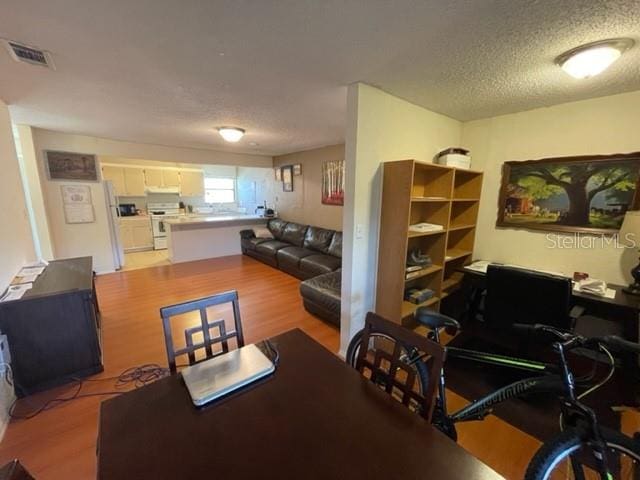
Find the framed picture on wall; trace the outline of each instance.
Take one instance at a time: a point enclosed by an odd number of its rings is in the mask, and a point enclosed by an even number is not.
[[[293,174],[294,176],[298,176],[302,174],[302,168],[301,164],[294,164],[293,167]]]
[[[322,204],[342,206],[344,203],[344,191],[345,163],[343,159],[339,161],[325,161],[322,166],[322,200],[321,198]]]
[[[504,162],[499,201],[497,227],[504,227],[571,232],[613,234],[619,230],[626,212],[639,207],[638,185],[640,178],[640,152],[629,154],[550,158],[539,160]]]
[[[293,167],[290,165],[282,167],[282,172],[283,192],[293,192]]]
[[[274,167],[275,180],[279,182],[283,181],[282,180],[282,171],[281,167],[276,167],[275,169]]]
[[[96,156],[92,154],[73,153],[69,152],[51,151],[44,151],[45,157],[46,168],[50,180],[70,180],[90,182],[98,182],[97,161]]]

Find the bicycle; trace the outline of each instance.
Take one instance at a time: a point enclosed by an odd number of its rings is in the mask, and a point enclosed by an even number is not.
[[[448,359],[454,357],[533,372],[539,375],[514,382],[472,402],[456,412],[449,414],[447,410],[445,372],[443,367],[439,380],[437,401],[432,418],[432,424],[453,439],[457,441],[456,423],[483,419],[492,412],[492,407],[507,400],[533,393],[552,394],[561,400],[561,433],[545,442],[535,454],[528,466],[525,480],[544,480],[560,478],[574,478],[580,480],[590,478],[612,479],[625,478],[640,479],[640,443],[618,432],[599,425],[595,412],[579,401],[606,383],[615,372],[615,361],[609,349],[640,353],[640,345],[614,336],[594,338],[587,338],[544,325],[513,325],[521,330],[548,334],[555,338],[553,348],[559,359],[558,365],[518,358],[445,346]],[[585,348],[602,352],[609,361],[609,371],[604,379],[578,395],[575,385],[591,379],[586,378],[581,382],[574,377],[566,356],[567,352],[577,348]],[[457,321],[439,313],[420,308],[416,315],[419,322],[431,329],[427,337],[439,344],[441,329],[459,330],[460,326]],[[421,353],[401,344],[403,351],[403,362],[415,369],[418,379],[418,388],[425,392],[429,381],[426,362]],[[357,332],[347,350],[346,361],[354,367],[361,345],[362,332]],[[374,342],[396,342],[386,335],[373,332],[372,337]]]

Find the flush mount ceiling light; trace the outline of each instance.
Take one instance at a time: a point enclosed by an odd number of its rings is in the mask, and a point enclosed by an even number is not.
[[[234,143],[239,141],[243,137],[245,133],[244,129],[233,127],[219,127],[217,130],[224,140]]]
[[[556,63],[567,73],[573,77],[579,79],[585,79],[599,74],[605,70],[621,56],[624,52],[634,45],[634,40],[627,38],[618,38],[616,39],[602,40],[577,47],[562,54],[556,58]]]

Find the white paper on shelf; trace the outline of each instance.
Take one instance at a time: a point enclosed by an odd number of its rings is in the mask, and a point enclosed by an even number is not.
[[[39,275],[44,271],[45,267],[43,266],[33,267],[29,267],[25,266],[18,272],[17,276]]]
[[[18,285],[10,286],[0,298],[0,302],[2,302],[20,299],[28,290],[32,288],[33,284],[31,283],[22,284]]]
[[[30,275],[16,275],[10,284],[14,285],[30,283],[32,283],[37,279],[38,275],[37,274],[34,274]]]

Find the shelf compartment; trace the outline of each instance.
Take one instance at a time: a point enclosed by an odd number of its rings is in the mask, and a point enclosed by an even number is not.
[[[442,229],[444,230],[425,232],[417,232],[409,231],[408,234],[408,238],[414,238],[428,236],[433,235],[437,235],[446,233],[446,230]]]
[[[452,230],[449,233],[447,243],[447,249],[465,250],[472,251],[474,246],[475,228],[468,228],[464,229],[460,229]]]
[[[410,202],[423,203],[437,203],[448,202],[452,199],[448,198],[440,197],[412,197]]]
[[[448,226],[451,208],[451,203],[447,201],[445,202],[422,202],[412,203],[410,208],[409,225],[421,223],[430,223],[440,225],[446,230]]]
[[[448,230],[451,231],[462,230],[475,228],[475,224],[471,224],[467,225],[454,225],[450,226]]]
[[[451,207],[450,228],[470,225],[474,226],[477,222],[479,206],[479,202],[454,202]]]
[[[482,183],[482,174],[477,172],[455,169],[453,198],[456,199],[479,198],[481,193]]]
[[[432,266],[422,270],[416,276],[409,279],[406,279],[406,271],[405,274],[405,282],[408,283],[416,281],[419,279],[438,272],[442,270],[443,266],[434,264]]]
[[[460,272],[454,271],[451,275],[445,278],[442,283],[442,290],[450,293],[453,290],[457,289],[461,284],[464,275]]]
[[[409,237],[407,245],[407,256],[412,249],[418,249],[423,253],[430,256],[432,263],[438,265],[443,265],[444,261],[444,252],[446,248],[446,235],[429,235],[425,236]]]
[[[431,164],[426,164],[415,162],[415,166],[411,197],[438,197],[451,198],[454,172],[453,169],[445,168]]]
[[[423,307],[427,307],[436,305],[440,301],[440,297],[434,296],[420,304],[414,304],[405,300],[402,304],[402,308],[401,317],[404,318],[413,315],[418,308]]]
[[[456,249],[447,249],[445,258],[445,262],[450,262],[455,260],[472,254],[472,251],[468,250]]]

